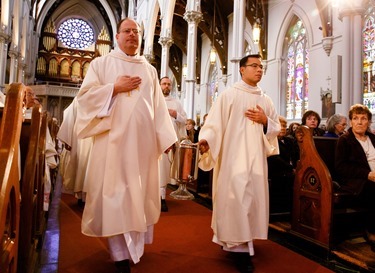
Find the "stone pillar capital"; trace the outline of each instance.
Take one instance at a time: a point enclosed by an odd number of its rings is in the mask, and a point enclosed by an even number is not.
[[[203,19],[203,15],[200,11],[188,10],[190,11],[186,11],[183,17],[188,23],[194,23],[198,24]]]
[[[154,55],[151,53],[148,53],[144,54],[144,56],[148,61],[148,62],[152,63],[150,62],[154,61]]]
[[[173,43],[173,39],[171,37],[167,37],[163,36],[161,37],[160,37],[158,42],[164,47],[170,47]]]

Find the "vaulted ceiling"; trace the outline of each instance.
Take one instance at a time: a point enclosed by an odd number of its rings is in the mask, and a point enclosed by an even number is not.
[[[203,17],[202,21],[198,25],[198,49],[202,42],[201,37],[204,32],[211,41],[215,47],[221,63],[226,65],[228,53],[228,16],[233,12],[234,0],[201,0],[201,10]],[[110,37],[114,37],[110,19],[105,8],[102,4],[100,0],[56,0],[38,24],[42,24],[42,30],[52,15],[54,21],[73,15],[84,18],[100,31],[100,25],[104,20]],[[170,67],[178,80],[182,69],[182,58],[183,54],[187,54],[187,37],[188,25],[183,17],[186,11],[187,0],[176,0],[173,21],[172,37],[174,42],[170,49]],[[263,26],[263,30],[266,31],[267,13],[267,0],[248,0],[246,4],[246,17],[252,25],[258,16],[262,22]],[[161,57],[161,46],[158,42],[160,37],[161,22],[159,18],[155,27],[154,46],[153,50],[155,57],[154,64],[157,69],[160,69]],[[128,10],[128,0],[106,0],[114,15],[117,23],[121,18],[122,10]],[[260,42],[260,47],[265,48],[267,35],[264,31]],[[200,51],[198,50],[197,63],[200,63]],[[197,67],[197,79],[199,82],[199,67]],[[43,0],[35,0],[39,2]]]

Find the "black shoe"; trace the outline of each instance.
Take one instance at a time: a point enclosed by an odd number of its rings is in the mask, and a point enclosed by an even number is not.
[[[237,252],[239,253],[235,253],[235,257],[237,269],[242,273],[252,273],[254,270],[254,266],[252,262],[251,257],[248,252]]]
[[[84,208],[85,204],[85,203],[82,199],[78,199],[77,203],[80,208]]]
[[[168,212],[168,207],[166,203],[166,200],[165,199],[161,199],[161,211],[164,212]]]
[[[117,269],[116,273],[130,273],[131,271],[130,267],[130,263],[128,259],[127,260],[117,261],[116,260],[115,265]]]
[[[364,238],[368,244],[369,244],[372,251],[375,252],[375,234],[371,233],[367,231],[366,232],[364,236]]]

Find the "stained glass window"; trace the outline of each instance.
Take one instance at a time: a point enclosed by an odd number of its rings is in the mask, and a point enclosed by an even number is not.
[[[375,57],[375,25],[374,8],[371,4],[364,18],[363,37],[363,90],[364,94],[363,99],[363,104],[368,106],[368,107],[373,113],[375,110],[375,63],[374,65]]]
[[[218,73],[216,65],[215,65],[211,67],[210,75],[208,84],[207,101],[207,110],[209,110],[212,106],[213,104],[216,100],[218,96]]]
[[[81,19],[74,18],[70,18],[61,24],[58,30],[58,39],[67,47],[75,49],[84,49],[88,47],[93,44],[94,40],[94,34],[93,30],[87,22]]]
[[[308,108],[308,90],[309,68],[309,56],[307,46],[306,30],[301,21],[297,18],[290,28],[287,37],[287,43],[286,47],[287,53],[287,72],[286,95],[286,115],[287,119],[301,119],[303,114]]]

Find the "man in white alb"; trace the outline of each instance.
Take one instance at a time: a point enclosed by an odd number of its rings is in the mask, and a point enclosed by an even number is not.
[[[126,273],[131,272],[130,261],[137,264],[144,252],[144,244],[153,242],[153,227],[160,217],[160,205],[158,160],[161,154],[169,149],[177,139],[159,83],[156,69],[143,57],[139,55],[141,36],[140,26],[133,19],[127,18],[118,22],[116,37],[117,47],[105,56],[94,59],[91,63],[77,97],[78,104],[77,121],[77,132],[79,138],[93,137],[93,144],[88,164],[84,188],[86,195],[86,202],[82,218],[82,233],[89,236],[108,238],[110,255],[116,266],[117,272]]]
[[[180,102],[176,99],[170,96],[171,89],[172,85],[171,80],[167,77],[162,77],[160,80],[160,84],[168,109],[169,114],[171,118],[176,133],[179,141],[186,137],[186,131],[185,126],[186,118],[186,114]],[[161,212],[168,212],[168,207],[166,203],[166,188],[168,183],[171,182],[172,184],[176,183],[170,177],[170,168],[171,166],[169,157],[171,156],[167,154],[163,154],[160,160],[160,184],[161,206]]]
[[[223,250],[232,252],[241,272],[253,272],[253,266],[250,256],[254,255],[253,239],[267,239],[269,210],[267,156],[279,153],[277,137],[281,127],[278,119],[278,115],[270,98],[257,85],[263,74],[263,68],[260,55],[248,55],[240,60],[240,74],[243,79],[221,93],[211,109],[203,126],[200,131],[199,138],[200,150],[203,154],[199,166],[206,171],[214,168],[212,197],[213,203],[213,213],[211,226],[214,232],[213,241],[222,246]]]

